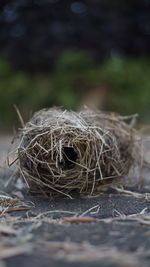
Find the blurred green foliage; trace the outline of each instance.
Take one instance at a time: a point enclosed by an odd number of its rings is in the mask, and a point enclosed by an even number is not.
[[[71,51],[66,51],[60,56],[56,62],[55,67],[55,69],[51,79],[52,83],[52,86],[56,95],[56,99],[55,100],[58,105],[62,105],[69,109],[71,108],[76,109],[79,103],[81,98],[81,94],[80,89],[83,85],[84,88],[87,78],[88,79],[87,75],[89,74],[94,67],[94,64],[87,53],[78,51],[79,52]]]
[[[17,119],[17,117],[13,104],[16,104],[23,115],[27,120],[30,116],[31,112],[39,108],[44,106],[46,101],[50,94],[50,80],[46,77],[33,77],[21,71],[15,71],[9,62],[1,58],[0,63],[0,126],[9,127],[12,122]]]
[[[108,105],[114,110],[116,110],[124,114],[130,113],[134,113],[138,112],[141,116],[145,116],[149,113],[150,109],[150,78],[149,80],[150,74],[150,60],[148,61],[145,59],[127,59],[115,58],[106,62],[105,62],[101,69],[101,76],[100,80],[106,82],[111,89],[110,92],[109,102]]]
[[[42,75],[32,76],[22,71],[17,71],[5,60],[1,58],[0,61],[0,126],[9,126],[17,117],[13,108],[13,104],[16,104],[26,120],[30,117],[31,112],[43,107],[54,105],[61,105],[67,108],[76,109],[78,106],[82,97],[86,93],[86,89],[98,87],[102,85],[109,89],[108,98],[105,108],[114,110],[123,114],[140,113],[141,117],[148,117],[150,110],[150,60],[142,58],[140,59],[130,59],[115,57],[107,60],[101,64],[96,64],[86,52],[74,51],[65,51],[57,59],[53,73],[44,76]]]
[[[57,100],[59,100],[59,104],[61,104],[68,108],[76,108],[83,93],[86,92],[86,88],[90,88],[101,87],[101,86],[106,87],[109,92],[108,95],[108,100],[106,104],[106,108],[119,112],[123,114],[140,113],[141,116],[148,116],[150,111],[150,59],[140,58],[136,59],[130,58],[113,57],[100,64],[95,64],[86,52],[66,51],[58,58],[53,76],[52,83],[57,93]]]

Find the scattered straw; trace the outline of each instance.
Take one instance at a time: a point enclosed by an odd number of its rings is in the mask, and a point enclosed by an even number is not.
[[[20,200],[16,198],[13,198],[9,196],[3,195],[0,194],[0,217],[2,217],[6,212],[9,213],[7,212],[18,211],[29,210],[34,207],[32,202],[26,202],[28,203],[23,202]]]

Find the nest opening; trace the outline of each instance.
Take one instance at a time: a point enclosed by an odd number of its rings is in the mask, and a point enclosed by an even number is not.
[[[62,169],[69,170],[74,168],[76,164],[77,158],[77,154],[74,148],[72,147],[66,147],[64,146],[62,150],[63,158],[60,163],[61,164],[59,164]]]

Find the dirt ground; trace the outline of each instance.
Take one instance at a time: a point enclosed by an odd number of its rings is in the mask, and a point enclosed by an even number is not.
[[[0,194],[14,197],[19,199],[15,206],[10,200],[8,208],[2,207],[7,203],[2,203],[1,197],[0,224],[0,267],[15,267],[20,265],[23,267],[30,266],[34,267],[65,266],[72,266],[70,267],[82,266],[149,266],[150,258],[150,186],[149,176],[150,172],[148,167],[143,170],[143,187],[136,186],[128,188],[125,190],[111,188],[106,192],[100,194],[94,197],[80,197],[74,194],[73,199],[57,198],[45,198],[35,197],[25,190],[20,191],[18,182],[17,187],[12,183],[6,186],[11,174],[4,166],[4,161],[10,142],[11,137],[2,137],[0,143]],[[146,157],[149,158],[150,148],[148,142],[146,145]]]

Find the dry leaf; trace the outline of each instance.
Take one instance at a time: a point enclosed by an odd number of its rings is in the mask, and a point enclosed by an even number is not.
[[[75,224],[80,223],[89,223],[98,222],[99,220],[99,219],[92,217],[66,217],[62,219],[62,222],[67,223],[77,223]]]

